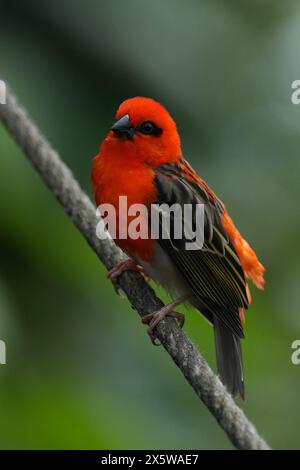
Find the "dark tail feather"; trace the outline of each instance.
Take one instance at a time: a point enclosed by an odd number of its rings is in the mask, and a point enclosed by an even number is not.
[[[243,370],[240,340],[226,325],[215,316],[214,317],[214,324],[215,338],[217,362],[218,372],[223,383],[231,394],[234,396],[239,392],[240,396],[244,399],[245,392],[244,389]]]

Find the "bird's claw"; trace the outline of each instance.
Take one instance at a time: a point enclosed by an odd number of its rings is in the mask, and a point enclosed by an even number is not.
[[[181,328],[184,326],[185,318],[184,314],[174,311],[169,311],[166,306],[161,309],[155,312],[145,315],[142,319],[142,323],[150,325],[148,329],[147,328],[147,333],[149,336],[153,345],[158,346],[161,344],[156,342],[157,338],[154,332],[155,328],[160,321],[167,316],[171,317],[177,320],[178,324]]]
[[[118,285],[118,279],[119,277],[124,271],[131,270],[144,274],[146,278],[150,278],[149,277],[142,267],[142,266],[138,265],[136,262],[131,259],[127,259],[122,261],[115,266],[108,272],[107,277],[110,279],[117,294],[118,295],[120,295],[120,289]]]

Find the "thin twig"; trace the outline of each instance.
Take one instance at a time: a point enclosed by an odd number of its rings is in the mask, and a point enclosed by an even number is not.
[[[12,92],[7,88],[6,104],[0,105],[0,118],[14,139],[18,143],[45,183],[55,196],[66,212],[83,235],[104,265],[109,269],[116,265],[124,256],[111,239],[99,240],[96,235],[96,225],[98,221],[94,206],[88,197],[81,189],[68,167],[63,163],[58,154],[41,134],[39,130],[29,117]],[[179,367],[186,379],[226,433],[235,447],[239,449],[253,449],[265,450],[270,448],[236,403],[191,341],[179,327],[174,319],[166,318],[160,322],[155,331],[158,338],[175,363]],[[140,274],[130,271],[122,273],[119,279],[120,286],[126,294],[133,308],[138,312],[141,317],[162,307],[162,302],[156,296],[152,288],[148,285]]]

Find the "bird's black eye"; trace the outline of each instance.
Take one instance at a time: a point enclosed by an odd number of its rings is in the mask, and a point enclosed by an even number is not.
[[[142,123],[140,127],[140,132],[141,132],[145,134],[152,134],[154,130],[154,125],[153,123],[149,121],[146,121]]]
[[[153,122],[149,121],[145,121],[138,127],[138,131],[146,135],[152,135],[158,137],[161,135],[162,131],[162,129],[161,129],[154,124]]]

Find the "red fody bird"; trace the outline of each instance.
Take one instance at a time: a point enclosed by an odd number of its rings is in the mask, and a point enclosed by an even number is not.
[[[204,244],[198,249],[186,250],[182,240],[172,239],[133,238],[121,239],[118,235],[121,225],[117,226],[116,243],[131,258],[113,269],[109,275],[114,282],[125,269],[143,270],[154,280],[166,288],[174,300],[160,310],[144,317],[143,321],[149,324],[148,334],[154,339],[154,327],[166,314],[175,317],[182,326],[184,318],[182,314],[172,311],[180,303],[190,303],[204,315],[214,328],[218,371],[222,381],[233,395],[239,393],[244,398],[244,383],[240,341],[243,337],[244,312],[251,302],[248,281],[249,277],[260,290],[264,287],[264,268],[253,250],[237,230],[224,205],[216,195],[191,167],[184,158],[181,148],[180,138],[174,121],[163,106],[150,98],[137,97],[123,101],[116,113],[116,121],[101,145],[99,153],[93,160],[92,181],[97,205],[109,203],[115,206],[118,224],[129,223],[130,219],[119,213],[119,196],[127,196],[128,205],[139,203],[149,207],[153,204],[204,204]]]

